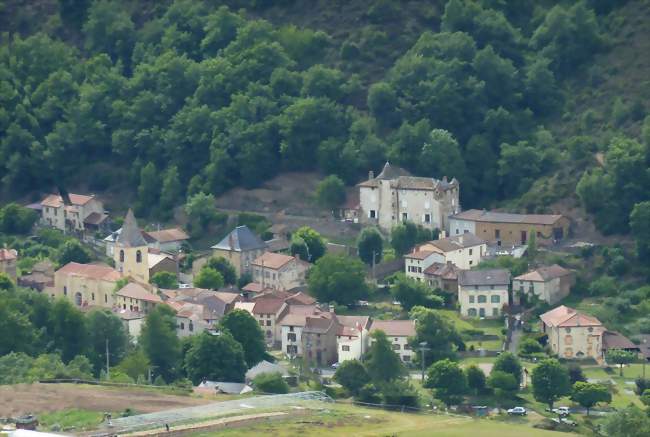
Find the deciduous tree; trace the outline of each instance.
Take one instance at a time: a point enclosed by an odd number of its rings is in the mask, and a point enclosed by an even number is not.
[[[533,371],[531,377],[532,381],[534,398],[538,401],[548,404],[550,409],[552,409],[554,401],[570,393],[571,387],[567,369],[556,359],[547,359],[542,361]]]
[[[424,384],[425,387],[434,389],[435,397],[441,400],[448,406],[459,403],[462,399],[462,396],[466,393],[468,388],[467,383],[467,378],[465,374],[458,364],[448,359],[444,359],[436,362],[430,366],[427,372],[427,378]]]
[[[307,280],[310,292],[321,302],[336,302],[342,305],[350,305],[363,298],[367,295],[368,289],[365,280],[365,266],[358,260],[345,255],[327,254],[319,259],[309,273]]]
[[[221,326],[230,332],[235,340],[241,344],[244,352],[245,360],[249,368],[263,360],[266,354],[266,349],[264,339],[264,334],[258,322],[246,311],[236,309],[225,315],[221,322]]]
[[[598,403],[603,402],[610,403],[612,398],[611,394],[605,385],[578,381],[574,384],[572,390],[571,399],[587,409],[587,414],[588,416],[591,408]]]

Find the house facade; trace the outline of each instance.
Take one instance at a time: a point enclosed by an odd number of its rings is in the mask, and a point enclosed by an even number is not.
[[[337,319],[341,325],[337,334],[338,360],[339,363],[352,359],[361,360],[362,356],[367,352],[370,344],[370,332],[369,332],[371,321],[370,317],[364,316],[345,316],[337,315]]]
[[[548,343],[554,354],[561,358],[570,359],[579,359],[592,358],[598,362],[602,361],[603,334],[606,330],[602,323],[594,317],[587,315],[576,310],[563,305],[540,315],[542,331],[548,335]]]
[[[513,294],[517,299],[524,296],[530,297],[534,295],[540,300],[544,301],[550,304],[554,304],[570,294],[571,287],[575,284],[575,273],[556,264],[551,266],[545,266],[516,277],[513,280]]]
[[[221,256],[230,261],[239,276],[243,273],[251,273],[252,269],[252,262],[264,253],[266,246],[265,242],[256,235],[246,226],[238,226],[218,243],[212,247],[213,252],[213,256],[217,257]]]
[[[375,225],[388,233],[395,224],[408,221],[421,225],[429,229],[448,230],[448,217],[460,211],[459,196],[459,183],[455,178],[450,181],[445,177],[441,180],[423,177],[414,177],[403,169],[392,166],[387,162],[380,174],[376,178],[371,171],[368,180],[358,184],[359,192],[359,221],[364,224]]]
[[[568,237],[569,233],[570,222],[568,218],[561,215],[541,214],[517,214],[471,209],[450,217],[450,235],[460,235],[466,233],[471,233],[488,242],[497,246],[506,245],[524,245],[528,243],[531,232],[535,233],[537,245],[549,245]]]
[[[104,224],[107,224],[107,215],[104,210],[103,204],[93,195],[68,194],[65,201],[61,195],[51,194],[41,201],[41,222],[46,225],[60,230],[66,232],[82,232],[86,230],[99,231],[105,228]]]
[[[427,267],[434,263],[444,264],[450,262],[461,269],[470,269],[478,265],[487,252],[487,243],[482,239],[471,233],[465,233],[419,244],[415,247],[414,251],[432,252],[431,253]]]
[[[58,298],[62,297],[70,301],[79,307],[96,306],[108,308],[112,308],[115,304],[113,293],[117,281],[123,277],[120,273],[108,265],[82,264],[72,262],[65,265],[54,273],[54,288],[53,297]]]
[[[278,253],[266,252],[251,262],[253,281],[262,285],[263,288],[269,288],[275,290],[287,290],[302,286],[306,284],[306,274],[310,266],[310,264],[296,257]]]
[[[409,339],[416,335],[415,321],[411,320],[373,320],[370,329],[370,334],[376,331],[381,330],[387,335],[388,339],[392,344],[392,348],[404,363],[411,363],[415,356],[415,351],[409,346]]]
[[[458,278],[458,299],[461,315],[465,317],[495,318],[503,315],[503,306],[509,304],[509,291],[511,279],[510,271],[503,269],[487,269],[485,270],[464,270],[459,273]]]
[[[18,254],[16,250],[12,249],[0,248],[0,273],[3,273],[10,277],[15,282],[17,278],[17,264]]]
[[[181,249],[182,244],[189,240],[189,235],[179,228],[172,228],[168,229],[164,229],[155,231],[146,231],[142,233],[150,248],[157,249],[164,252],[175,253]]]
[[[432,288],[441,290],[448,294],[451,300],[455,302],[458,296],[458,274],[462,270],[455,265],[450,261],[448,261],[444,264],[440,263],[434,263],[424,270],[424,280],[427,285]]]
[[[155,306],[163,303],[162,299],[156,294],[142,285],[131,281],[115,293],[115,303],[118,308],[122,310],[127,310],[132,312],[148,314]]]

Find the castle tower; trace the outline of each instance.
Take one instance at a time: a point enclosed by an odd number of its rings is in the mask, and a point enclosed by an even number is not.
[[[129,276],[137,280],[148,283],[149,279],[148,252],[148,247],[137,224],[137,222],[131,209],[129,209],[125,218],[121,232],[116,241],[113,255],[116,269],[125,276]]]

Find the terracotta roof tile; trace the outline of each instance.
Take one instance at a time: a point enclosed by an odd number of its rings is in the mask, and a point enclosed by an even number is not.
[[[141,285],[135,282],[131,282],[126,285],[115,294],[119,296],[141,300],[156,303],[163,303],[160,297],[152,293]]]
[[[471,209],[455,215],[451,218],[457,219],[481,222],[508,223],[536,224],[541,225],[551,225],[557,222],[557,221],[564,216],[553,214],[522,214],[498,212],[494,211],[488,211],[475,209]]]
[[[107,265],[93,264],[82,264],[74,262],[70,262],[57,271],[57,273],[62,273],[66,275],[72,275],[81,276],[104,281],[113,282],[119,280],[122,276],[118,271]]]
[[[188,240],[189,236],[180,228],[172,228],[156,231],[147,231],[146,234],[154,240],[160,243],[164,243],[171,242]]]
[[[0,261],[5,261],[16,260],[17,258],[17,251],[12,249],[0,248]]]
[[[602,323],[596,318],[582,313],[572,308],[562,305],[541,315],[540,318],[547,326],[558,327],[575,327],[582,326],[603,327]]]
[[[541,267],[537,269],[521,275],[513,279],[517,280],[526,281],[541,282],[545,282],[553,279],[558,278],[572,274],[573,272],[560,266],[561,265],[554,264],[554,265],[545,267]]]
[[[380,330],[386,333],[387,336],[392,337],[411,337],[416,335],[415,325],[415,321],[411,320],[374,320],[369,331],[372,332]]]
[[[252,264],[253,265],[276,270],[281,268],[290,262],[297,260],[295,257],[278,253],[269,252],[265,252],[260,256],[253,261]]]

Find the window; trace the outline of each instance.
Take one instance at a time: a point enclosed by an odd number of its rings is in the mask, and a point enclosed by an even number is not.
[[[475,303],[475,296],[471,295],[469,297],[469,303]]]
[[[492,314],[494,317],[499,316],[499,309],[497,308],[493,308],[492,313]]]
[[[269,320],[266,321],[266,326],[271,326],[271,321]]]
[[[411,348],[409,344],[405,344],[403,348],[405,349],[403,350],[411,350]]]
[[[139,249],[136,253],[136,261],[137,263],[141,263],[142,261],[142,254],[140,250]]]
[[[270,338],[271,336],[272,338],[272,331],[268,330],[266,332],[266,336]]]
[[[105,293],[104,298],[106,304],[107,302],[107,296]]]
[[[404,222],[408,221],[408,213],[402,213],[402,221]]]
[[[124,262],[125,257],[124,250],[120,250],[119,260],[120,262]]]
[[[470,248],[469,251],[469,255],[472,256],[473,254],[473,249]]]
[[[410,362],[411,361],[411,357],[407,355],[403,355],[405,356],[402,356],[402,360],[406,362]]]
[[[95,293],[93,293],[95,292],[91,293],[91,298],[94,302],[95,300]]]
[[[424,222],[427,223],[431,223],[431,215],[429,214],[425,214],[424,217]]]
[[[292,326],[290,326],[289,329],[290,332],[294,332],[294,327]]]
[[[76,305],[81,306],[82,302],[82,296],[80,292],[77,292],[75,295],[75,301]]]
[[[571,328],[567,328],[565,329],[566,333],[571,333]]]
[[[498,295],[491,295],[490,299],[491,303],[500,303],[500,296]]]
[[[500,231],[499,229],[495,229],[495,238],[498,239],[500,238]]]
[[[350,350],[350,346],[346,345],[343,345],[342,347],[342,351],[349,352]]]
[[[474,287],[475,290],[478,290],[479,288],[478,284],[477,286],[476,284]]]
[[[487,297],[484,295],[478,295],[478,303],[486,303],[487,301]]]
[[[469,262],[469,265],[473,265],[473,261],[471,259]]]
[[[374,210],[370,210],[369,213],[369,218],[375,219],[376,217],[376,211]]]
[[[295,342],[296,340],[296,334],[294,333],[289,333],[287,339],[288,337],[288,341]]]
[[[191,320],[189,323],[189,331],[192,332],[193,332],[194,328],[193,323]]]
[[[264,326],[264,321],[263,320],[259,320],[259,325]]]
[[[393,349],[394,350],[400,350],[401,348],[399,344],[394,344],[392,345]]]
[[[571,335],[566,335],[564,341],[565,345],[572,345],[572,343],[573,339]]]
[[[477,313],[476,309],[474,308],[469,308],[468,311],[468,316],[472,317],[476,317]]]
[[[185,328],[184,322],[181,322],[180,325],[180,329],[182,330],[186,329]]]
[[[64,296],[67,296],[67,287],[65,286],[64,285],[63,290]]]

